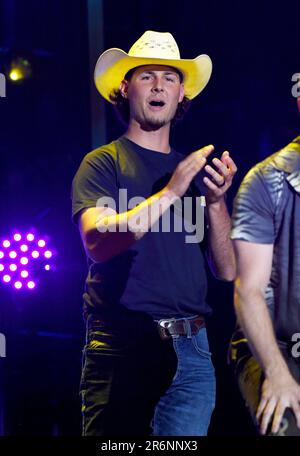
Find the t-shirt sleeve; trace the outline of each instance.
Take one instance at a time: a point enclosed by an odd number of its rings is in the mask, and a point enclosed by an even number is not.
[[[242,183],[234,202],[232,221],[231,239],[236,240],[244,240],[249,242],[265,244],[273,244],[275,239],[275,232],[274,223],[275,209],[274,198],[272,199],[271,189],[262,170],[258,168],[255,168],[247,174]]]
[[[99,206],[99,199],[105,197],[106,204],[116,210],[118,189],[117,184],[117,175],[115,159],[108,152],[97,149],[97,150],[90,153],[85,156],[73,180],[72,185],[71,200],[72,198],[72,218],[75,223],[77,223],[80,214],[83,209]]]

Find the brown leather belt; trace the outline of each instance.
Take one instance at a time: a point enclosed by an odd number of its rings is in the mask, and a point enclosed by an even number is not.
[[[192,319],[188,318],[184,319],[177,319],[173,318],[169,319],[162,319],[158,321],[158,328],[159,334],[162,339],[168,339],[174,336],[186,335],[190,334],[193,335],[197,334],[199,330],[205,326],[205,320],[203,316],[197,316]]]

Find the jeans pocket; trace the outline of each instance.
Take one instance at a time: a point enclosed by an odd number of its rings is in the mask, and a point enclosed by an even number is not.
[[[209,350],[209,346],[206,334],[206,330],[202,328],[196,335],[192,335],[191,337],[193,345],[196,351],[202,356],[208,359],[211,359],[212,354]]]

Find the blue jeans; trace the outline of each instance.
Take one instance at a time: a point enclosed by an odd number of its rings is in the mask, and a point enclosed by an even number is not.
[[[163,341],[158,334],[157,324],[148,316],[139,312],[129,311],[111,324],[100,319],[89,325],[87,332],[87,342],[83,354],[83,365],[81,383],[82,411],[83,415],[83,435],[122,436],[120,435],[143,436],[150,435],[206,435],[215,401],[215,378],[205,328],[201,329],[197,335],[177,336]]]
[[[197,335],[181,336],[177,336],[173,337],[173,346],[178,360],[177,369],[170,386],[164,395],[160,399],[155,409],[154,416],[152,421],[153,435],[162,436],[202,436],[207,435],[207,431],[215,404],[215,397],[216,389],[214,368],[211,359],[206,332],[206,328],[201,328]]]

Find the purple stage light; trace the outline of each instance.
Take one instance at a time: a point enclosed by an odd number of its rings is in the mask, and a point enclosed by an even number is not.
[[[29,291],[37,288],[39,281],[39,275],[44,273],[52,268],[51,259],[54,255],[54,251],[48,243],[47,237],[42,236],[34,229],[23,233],[16,230],[10,236],[0,239],[0,281],[5,284],[10,284],[14,290],[25,290]]]
[[[28,264],[28,260],[29,261],[27,257],[23,257],[20,259],[20,263],[23,265],[24,265]]]

